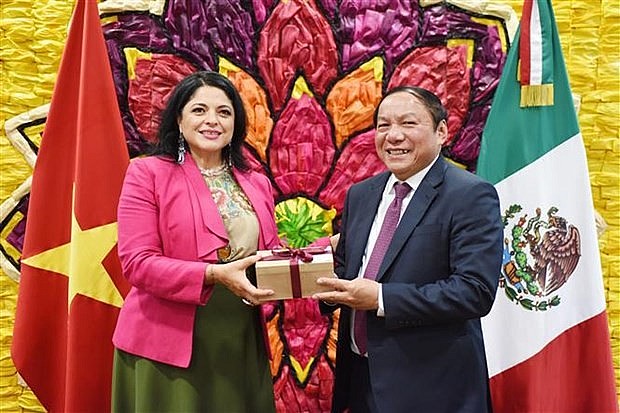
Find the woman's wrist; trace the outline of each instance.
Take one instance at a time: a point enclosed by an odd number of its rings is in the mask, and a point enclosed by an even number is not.
[[[208,264],[206,270],[205,283],[209,285],[213,285],[217,283],[216,279],[215,268],[216,264]]]

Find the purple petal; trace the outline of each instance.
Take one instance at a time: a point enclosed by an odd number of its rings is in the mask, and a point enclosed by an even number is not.
[[[173,53],[172,43],[160,22],[150,16],[141,14],[133,14],[131,15],[119,15],[117,21],[107,24],[103,28],[104,36],[106,40],[116,91],[118,98],[130,156],[134,156],[144,153],[148,146],[147,142],[141,138],[128,108],[128,93],[129,81],[127,77],[127,70],[124,52],[125,48],[133,47],[160,53]]]
[[[20,212],[23,217],[13,228],[6,238],[6,241],[21,253],[23,248],[25,231],[26,226],[27,214],[28,207],[30,194],[29,193],[21,198],[18,203],[16,207],[8,214],[12,216],[14,212]],[[6,257],[10,257],[7,253]]]
[[[494,90],[497,80],[500,76],[505,58],[505,53],[502,49],[497,26],[480,23],[473,20],[472,15],[449,6],[436,6],[425,10],[420,41],[424,43],[435,44],[447,42],[448,38],[457,39],[473,39],[475,44],[475,58],[473,76],[471,81],[473,101],[478,101]],[[501,23],[501,19],[490,17],[488,19],[494,19]]]
[[[194,56],[199,62],[205,62],[207,67],[214,67],[214,50],[247,69],[253,67],[253,25],[251,15],[236,1],[214,0],[216,1],[199,2],[191,0],[170,1],[163,20],[170,33],[174,46],[179,50]]]
[[[317,0],[317,5],[322,5],[322,9],[326,12],[327,17],[331,18],[329,19],[334,19],[334,18],[336,14],[337,6],[337,1],[335,0]]]
[[[381,1],[374,0],[363,2],[356,0],[344,0],[341,4],[339,9],[341,18],[339,34],[342,47],[342,66],[345,72],[380,52],[384,53],[386,60],[386,67],[389,72],[394,61],[414,45],[416,41],[420,11],[417,2],[402,0]]]
[[[468,122],[461,130],[460,135],[456,140],[453,146],[447,149],[447,153],[449,157],[457,162],[467,165],[468,170],[475,172],[475,167],[479,152],[482,132],[491,105],[489,100],[488,104],[471,107]]]
[[[257,23],[261,25],[264,23],[273,5],[274,0],[252,0],[254,16]]]

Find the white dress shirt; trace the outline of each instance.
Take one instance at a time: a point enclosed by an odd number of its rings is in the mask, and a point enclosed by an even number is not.
[[[438,155],[427,167],[410,177],[404,181],[399,181],[392,173],[386,183],[378,209],[373,221],[362,259],[362,263],[358,275],[359,278],[363,277],[372,251],[375,245],[389,205],[394,200],[395,196],[394,184],[400,182],[409,184],[412,189],[403,200],[400,213],[400,220],[407,208],[417,188],[432,166],[437,161]],[[381,282],[379,283],[377,316],[381,317],[385,316]],[[352,314],[350,334],[351,338],[351,348],[355,353],[360,354],[354,338],[354,319],[355,310]]]

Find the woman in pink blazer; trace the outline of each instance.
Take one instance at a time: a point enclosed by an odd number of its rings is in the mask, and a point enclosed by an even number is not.
[[[257,304],[261,298],[268,298],[273,291],[258,289],[246,278],[246,269],[257,261],[256,250],[276,247],[278,243],[271,184],[264,175],[250,171],[241,151],[246,131],[246,115],[238,92],[227,78],[214,72],[197,72],[183,79],[173,91],[162,115],[157,148],[152,156],[133,160],[127,171],[118,208],[119,241],[118,248],[124,274],[132,286],[121,310],[113,338],[115,350],[112,411],[266,412],[275,410],[264,319]]]

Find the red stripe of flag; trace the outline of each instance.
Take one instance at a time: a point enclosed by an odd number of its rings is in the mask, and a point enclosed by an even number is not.
[[[567,330],[543,348],[539,353],[523,362],[492,377],[491,386],[493,405],[494,410],[503,413],[522,413],[526,412],[557,413],[584,412],[593,413],[616,413],[618,404],[614,381],[613,370],[609,368],[613,364],[610,348],[606,313],[604,312]]]
[[[530,39],[531,34],[530,30],[532,9],[533,5],[533,0],[525,0],[522,15],[520,26],[520,41],[519,48],[520,70],[520,81],[521,85],[530,85],[531,63],[531,51],[530,47],[531,37]]]

